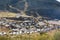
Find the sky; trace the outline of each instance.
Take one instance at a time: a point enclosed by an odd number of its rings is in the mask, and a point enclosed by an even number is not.
[[[55,0],[59,2],[60,2],[60,0]]]

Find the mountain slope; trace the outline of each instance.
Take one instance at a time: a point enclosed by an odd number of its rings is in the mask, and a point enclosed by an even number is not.
[[[27,11],[26,10],[27,15],[35,15],[36,17],[36,12],[40,14],[38,15],[41,15],[47,17],[56,18],[60,19],[60,3],[55,0],[25,0],[28,2],[28,6]],[[15,9],[10,8],[9,5],[10,5],[20,10],[24,10],[24,6],[25,8],[24,3],[26,2],[23,1],[22,3],[22,0],[0,0],[0,10],[7,10],[11,12],[20,12]]]

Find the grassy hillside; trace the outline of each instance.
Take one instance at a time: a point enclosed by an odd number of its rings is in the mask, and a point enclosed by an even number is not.
[[[0,12],[0,17],[15,17],[17,15],[15,13],[9,12]]]

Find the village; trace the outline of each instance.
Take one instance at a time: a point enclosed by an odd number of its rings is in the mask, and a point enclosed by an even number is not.
[[[21,21],[10,21],[9,20],[11,19],[7,18],[0,18],[0,29],[5,28],[9,29],[10,30],[6,32],[3,30],[4,31],[0,31],[0,35],[7,35],[7,33],[11,35],[17,35],[22,34],[26,34],[39,33],[44,33],[54,30],[59,30],[60,28],[60,20],[54,19],[56,20],[47,20],[43,18],[34,18],[26,16],[22,17],[22,16],[18,17],[17,18],[17,19],[16,18],[15,16],[15,18],[16,20],[18,19],[19,20]],[[22,20],[23,17],[23,22]]]

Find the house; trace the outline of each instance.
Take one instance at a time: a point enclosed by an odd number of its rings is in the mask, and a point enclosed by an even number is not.
[[[0,32],[0,35],[6,35],[8,33],[4,32]]]
[[[16,31],[12,31],[14,32],[10,32],[9,34],[14,35],[18,35],[20,33]]]
[[[25,28],[23,28],[21,29],[20,30],[21,33],[26,33],[27,31],[27,29]]]
[[[10,29],[13,31],[19,31],[19,29]]]
[[[56,25],[60,25],[60,22],[51,20],[47,22],[50,24]]]
[[[41,26],[44,25],[46,25],[46,23],[42,22],[37,23]]]
[[[40,32],[42,30],[40,29],[36,29],[37,32]]]

